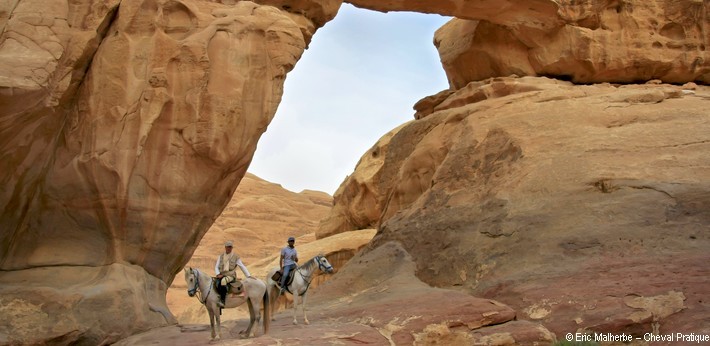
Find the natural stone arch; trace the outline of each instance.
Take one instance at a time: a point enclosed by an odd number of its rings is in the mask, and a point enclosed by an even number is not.
[[[457,17],[437,32],[435,41],[452,88],[458,89],[473,81],[513,74],[521,76],[545,76],[565,79],[580,83],[629,83],[654,79],[680,84],[693,81],[705,84],[710,83],[710,55],[706,49],[710,41],[707,34],[710,24],[707,19],[708,4],[695,1],[667,2],[620,1],[595,1],[509,0],[505,1],[465,0],[439,2],[408,0],[390,1],[357,0],[349,2],[357,6],[383,11],[419,11]]]
[[[40,321],[51,328],[23,331],[22,341],[35,344],[47,339],[109,343],[126,334],[171,322],[171,316],[164,308],[164,291],[215,217],[226,204],[247,167],[257,141],[278,106],[284,76],[294,66],[316,29],[335,16],[341,1],[261,1],[270,7],[244,1],[132,0],[114,1],[65,1],[24,0],[4,2],[0,11],[3,26],[0,49],[0,150],[3,160],[0,229],[0,263],[3,299],[21,299],[34,308],[46,301],[57,302],[52,319]],[[500,26],[493,28],[528,49],[509,65],[523,64],[526,56],[535,75],[566,76],[576,82],[626,82],[656,78],[675,83],[690,81],[708,82],[707,23],[707,2],[687,1],[659,2],[628,1],[620,2],[507,1],[503,12],[499,1],[446,1],[440,13],[474,20],[485,20]],[[479,25],[461,25],[469,31],[451,32],[453,24],[438,34],[439,47],[449,47],[454,37],[478,44],[456,46],[464,53],[476,48],[492,62],[499,50],[475,40]],[[214,50],[238,42],[260,48],[254,51],[229,52],[235,67],[227,71],[211,71],[208,44],[216,36]],[[447,71],[453,88],[458,89],[483,76],[462,74],[462,65],[477,63],[452,50],[442,52]],[[429,10],[430,1],[352,2],[382,10]],[[211,80],[233,77],[245,83],[223,96],[208,90]],[[125,319],[114,321],[111,314],[92,315],[88,313],[106,302]],[[635,45],[618,38],[659,31],[663,34]],[[52,276],[65,269],[74,286],[60,286]],[[167,31],[159,26],[158,7],[163,14],[180,16],[167,21]],[[649,48],[660,50],[657,60],[646,60]],[[63,307],[76,304],[84,297],[74,314]],[[647,18],[656,18],[634,28],[623,20],[638,24]],[[617,51],[605,60],[595,56]],[[581,42],[581,49],[570,47],[569,42]],[[120,311],[126,305],[142,309]],[[127,66],[132,61],[142,61],[138,66]],[[96,286],[107,287],[97,295]],[[127,298],[123,292],[139,292]],[[506,69],[491,69],[494,75]],[[57,318],[67,323],[55,326]]]

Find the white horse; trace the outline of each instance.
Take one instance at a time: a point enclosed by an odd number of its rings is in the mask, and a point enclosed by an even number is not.
[[[298,324],[296,316],[298,303],[298,297],[302,296],[302,305],[304,317],[304,323],[309,324],[306,313],[306,294],[317,268],[324,272],[329,273],[333,273],[333,268],[324,255],[317,255],[303,265],[296,268],[293,272],[293,279],[290,285],[287,284],[288,291],[292,293],[293,297],[293,325]],[[271,301],[271,309],[274,309],[276,298],[277,300],[280,292],[278,283],[271,279],[273,275],[280,268],[274,268],[269,273],[267,277],[267,292]],[[275,312],[272,311],[270,313],[272,317]]]
[[[241,305],[246,301],[248,304],[250,315],[250,322],[246,331],[239,332],[241,337],[248,337],[253,336],[252,329],[254,323],[261,321],[261,305],[263,300],[264,310],[263,326],[264,334],[268,333],[270,320],[269,297],[266,291],[266,285],[261,279],[250,277],[242,280],[245,296],[240,296],[236,297],[227,295],[225,304],[225,308],[234,308]],[[199,290],[198,300],[206,307],[210,318],[211,332],[211,339],[221,339],[220,324],[220,309],[216,303],[221,299],[216,288],[216,280],[207,274],[192,268],[185,268],[184,272],[188,290],[188,295],[193,298]],[[216,330],[215,327],[215,318],[216,320]]]

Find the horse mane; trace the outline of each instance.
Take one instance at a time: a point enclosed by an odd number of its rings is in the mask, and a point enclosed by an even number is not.
[[[313,270],[313,267],[317,265],[318,263],[319,262],[315,261],[316,257],[321,256],[323,255],[317,255],[312,258],[303,265],[300,267],[304,270]]]
[[[202,273],[198,268],[188,267],[189,273],[196,277],[199,281],[199,277]]]

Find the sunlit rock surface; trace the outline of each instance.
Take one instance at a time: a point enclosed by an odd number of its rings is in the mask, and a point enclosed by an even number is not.
[[[370,149],[365,153],[357,164],[357,168],[338,189],[334,196],[334,204],[325,218],[321,220],[316,234],[317,238],[324,238],[342,232],[361,229],[377,228],[383,208],[384,210],[386,193],[381,190],[382,184],[380,183],[384,161],[387,155],[388,145],[390,140],[402,126],[400,126],[385,135]]]
[[[710,5],[705,1],[688,0],[676,1],[569,1],[538,0],[476,1],[426,1],[404,0],[392,1],[354,0],[349,2],[357,6],[383,11],[416,11],[457,17],[438,30],[434,40],[440,52],[442,62],[452,88],[458,89],[471,82],[499,76],[547,76],[583,83],[615,82],[628,83],[658,79],[668,83],[696,82],[706,84],[710,83]]]
[[[708,262],[710,211],[710,156],[705,154],[710,148],[709,87],[655,84],[616,86],[605,84],[584,86],[543,78],[497,78],[469,84],[434,106],[435,112],[400,129],[388,140],[388,148],[379,177],[368,184],[380,186],[387,202],[380,219],[382,225],[371,247],[395,240],[402,243],[417,264],[417,276],[432,286],[459,287],[475,295],[496,299],[516,309],[520,317],[538,321],[557,334],[579,329],[642,334],[653,330],[699,332],[707,329],[708,308],[703,294],[710,288]]]
[[[353,277],[362,276],[368,260],[381,266],[415,263],[399,286],[423,287],[419,294],[380,309],[376,320],[345,320],[363,335],[381,341],[426,342],[437,335],[467,342],[505,332],[468,328],[463,334],[442,328],[441,319],[454,307],[436,304],[440,315],[402,330],[403,316],[422,307],[404,304],[434,295],[452,297],[450,291],[432,291],[422,283],[466,290],[455,299],[472,299],[466,292],[506,303],[507,314],[535,322],[510,324],[509,335],[535,335],[531,340],[550,341],[550,335],[538,322],[557,334],[578,329],[640,333],[650,331],[710,333],[707,312],[709,227],[708,122],[708,3],[701,1],[381,1],[355,0],[354,5],[383,11],[405,10],[456,16],[434,38],[452,88],[418,103],[416,120],[392,133],[360,162],[367,172],[353,175],[336,197],[336,208],[319,230],[319,238],[352,229],[380,227],[369,253],[388,260],[368,259],[352,266]],[[262,1],[262,5],[238,0],[8,0],[0,2],[0,211],[0,308],[0,343],[109,343],[143,330],[176,322],[166,306],[163,294],[229,200],[247,168],[258,141],[280,102],[285,74],[293,68],[317,28],[336,15],[340,1]],[[656,81],[647,85],[576,85],[543,78],[486,78],[511,75],[555,77],[579,83]],[[331,318],[349,310],[355,317],[367,303],[357,291],[351,307],[339,300]],[[379,272],[367,285],[388,280]],[[334,282],[332,287],[355,289],[356,285]],[[397,298],[384,289],[380,301]],[[472,313],[465,321],[481,320]]]
[[[175,322],[165,305],[164,294],[175,273],[186,263],[205,232],[226,205],[249,164],[259,138],[274,115],[282,94],[284,78],[300,57],[315,29],[336,14],[338,1],[292,3],[288,11],[244,1],[236,2],[145,0],[106,1],[22,0],[0,2],[0,149],[2,161],[0,200],[0,263],[3,301],[16,306],[41,306],[50,319],[13,319],[14,313],[0,316],[0,342],[42,343],[46,341],[106,343],[138,331]],[[51,308],[42,297],[51,297],[52,304],[74,307],[76,301],[92,302],[86,309]],[[122,309],[121,318],[110,317]],[[66,283],[64,277],[78,278]]]

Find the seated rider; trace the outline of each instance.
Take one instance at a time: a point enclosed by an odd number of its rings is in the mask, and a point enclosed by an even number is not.
[[[295,242],[295,237],[289,237],[287,241],[288,245],[281,250],[280,262],[280,266],[283,273],[280,284],[281,287],[280,292],[281,295],[284,294],[285,289],[287,280],[289,273],[295,269],[297,265],[298,259],[297,252],[294,246]]]
[[[237,276],[235,271],[237,266],[239,267],[246,277],[251,277],[249,272],[237,254],[233,252],[233,241],[228,241],[224,244],[225,248],[225,252],[218,257],[215,267],[216,277],[218,280],[217,288],[221,298],[217,305],[222,308],[224,307],[227,291],[227,284],[236,280]]]

